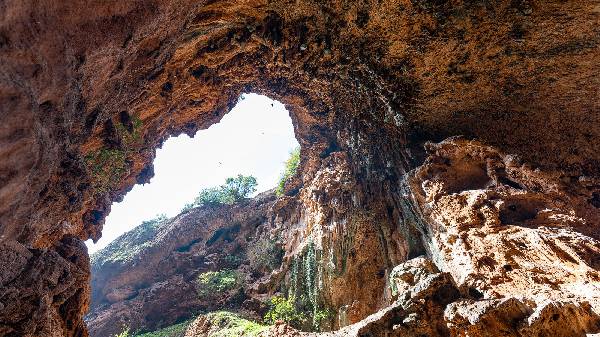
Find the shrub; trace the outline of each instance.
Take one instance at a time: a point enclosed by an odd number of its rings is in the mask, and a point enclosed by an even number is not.
[[[120,334],[116,334],[115,337],[128,337],[130,336],[129,332],[129,328],[125,328]]]
[[[271,298],[268,312],[265,315],[264,319],[266,323],[270,324],[274,324],[275,322],[280,320],[284,322],[294,326],[298,326],[303,323],[306,318],[304,313],[298,311],[295,306],[295,297],[291,296],[287,298],[280,296],[275,296]]]
[[[199,275],[197,280],[198,290],[198,295],[201,297],[206,297],[214,295],[218,295],[234,288],[240,284],[241,278],[240,274],[235,270],[229,270],[225,270],[205,272]]]
[[[279,196],[283,195],[285,184],[288,179],[294,175],[295,175],[300,162],[300,146],[290,152],[290,156],[286,161],[284,170],[280,178],[278,185],[276,189],[276,195]]]
[[[182,209],[181,211],[182,213],[190,210],[195,207],[195,203],[193,202],[191,203],[186,203]]]
[[[316,330],[321,331],[324,326],[329,326],[329,325],[335,316],[335,312],[328,308],[324,308],[326,309],[319,309],[314,311],[313,314],[313,318],[312,320],[313,326]]]
[[[225,184],[218,187],[207,188],[200,191],[193,204],[189,204],[184,207],[184,211],[196,206],[214,205],[221,204],[232,204],[241,200],[247,197],[252,193],[256,191],[257,182],[255,177],[251,176],[244,176],[240,174],[236,177],[227,178]]]
[[[225,264],[226,263],[231,266],[236,267],[240,265],[243,261],[243,260],[240,256],[229,254],[224,257]]]
[[[132,337],[183,337],[188,327],[195,319],[191,319],[180,323],[173,324],[173,325],[162,328],[155,331],[142,333],[138,333]]]
[[[217,312],[206,314],[206,321],[209,322],[211,326],[215,326],[215,332],[211,329],[210,337],[255,337],[268,328],[268,326],[262,325],[252,321],[247,320],[233,313],[224,311]]]

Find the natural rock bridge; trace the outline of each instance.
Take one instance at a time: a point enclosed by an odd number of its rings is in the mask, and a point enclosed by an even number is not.
[[[455,0],[274,1],[158,1],[55,1],[5,0],[0,5],[0,336],[87,336],[83,317],[90,303],[90,266],[84,240],[99,237],[112,201],[119,200],[134,184],[146,182],[153,174],[154,151],[170,135],[195,132],[219,121],[243,92],[257,92],[280,100],[289,109],[302,150],[301,175],[286,188],[287,195],[268,208],[276,222],[301,229],[284,233],[287,254],[310,240],[346,263],[344,269],[324,284],[323,297],[336,311],[344,306],[348,324],[368,319],[339,333],[452,336],[472,335],[574,336],[598,331],[600,304],[600,17],[600,1]],[[396,275],[413,275],[403,290],[410,295],[402,306],[383,294],[388,274],[401,263]],[[429,257],[436,266],[413,257]],[[467,317],[477,311],[478,320]]]

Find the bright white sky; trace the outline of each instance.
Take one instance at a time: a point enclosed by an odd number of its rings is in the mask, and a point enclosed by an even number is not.
[[[282,104],[267,97],[254,94],[246,94],[242,100],[218,123],[205,130],[198,131],[193,139],[183,135],[168,139],[157,152],[154,164],[155,175],[148,184],[135,186],[124,198],[122,202],[113,204],[104,226],[102,238],[95,245],[90,239],[86,242],[90,254],[104,247],[120,235],[139,225],[142,221],[152,219],[157,215],[163,213],[170,217],[177,215],[186,203],[192,202],[200,190],[204,188],[223,184],[226,178],[239,174],[256,176],[258,184],[257,192],[261,192],[275,187],[291,150],[297,146],[290,115]]]

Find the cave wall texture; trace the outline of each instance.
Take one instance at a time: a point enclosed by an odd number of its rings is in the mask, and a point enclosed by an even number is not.
[[[387,243],[376,264],[389,268],[426,253],[442,272],[450,272],[459,286],[475,287],[474,293],[489,298],[525,294],[531,284],[540,284],[535,293],[563,299],[589,298],[598,292],[600,177],[600,1],[453,0],[323,1],[184,1],[55,1],[7,0],[0,2],[0,320],[0,334],[15,336],[87,336],[83,318],[89,303],[89,264],[83,240],[100,238],[103,221],[113,201],[120,200],[133,185],[150,179],[154,151],[167,137],[184,132],[190,135],[219,121],[243,92],[257,92],[282,101],[290,111],[302,149],[301,177],[288,190],[289,202],[297,206],[288,219],[307,226],[297,242],[341,218],[361,218],[368,239],[372,228]],[[504,275],[519,254],[531,257],[533,264],[513,275]],[[439,142],[456,134],[479,141],[475,144],[455,139],[423,151],[425,141]],[[508,242],[496,226],[525,222]],[[373,302],[356,311],[353,322],[370,314],[382,304]],[[535,258],[529,250],[542,240],[552,253]],[[561,232],[542,233],[547,226],[560,228]],[[331,295],[331,301],[345,302],[344,295]],[[586,284],[584,294],[577,293],[578,283]],[[344,287],[352,292],[352,276]],[[466,318],[455,330],[464,331]],[[557,269],[549,272],[542,261]],[[484,257],[491,249],[498,256]]]

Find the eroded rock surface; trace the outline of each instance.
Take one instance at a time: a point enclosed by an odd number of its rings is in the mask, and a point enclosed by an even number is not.
[[[471,298],[469,294],[461,294],[449,273],[442,273],[432,268],[432,262],[424,258],[416,258],[396,267],[396,273],[402,277],[394,278],[395,288],[404,290],[401,297],[391,305],[357,323],[330,333],[309,333],[297,331],[285,325],[278,325],[262,333],[261,336],[277,336],[338,337],[383,336],[401,337],[418,336],[520,336],[524,337],[537,336],[583,336],[600,331],[600,316],[592,311],[588,303],[570,303],[549,300],[537,306],[533,301],[524,301],[514,298],[508,298],[493,300],[478,300]],[[188,336],[205,337],[211,334],[193,334],[190,328]]]
[[[146,223],[123,236],[92,257],[92,302],[90,314],[86,318],[91,336],[106,337],[113,336],[128,328],[132,331],[150,331],[195,317],[198,313],[225,309],[243,311],[255,318],[264,312],[265,305],[256,299],[266,289],[253,289],[281,263],[281,250],[276,233],[270,233],[273,229],[268,221],[269,207],[274,203],[274,194],[268,193],[234,206],[207,206],[186,211],[174,218],[163,220],[157,223]],[[198,278],[206,272],[223,272],[232,279],[221,292],[219,283],[210,289],[202,289]],[[261,246],[262,250],[253,248],[261,243],[273,246]],[[276,266],[271,266],[266,262],[273,262]],[[269,256],[260,256],[256,254],[269,254]]]
[[[29,249],[17,243],[5,243],[0,250],[0,336],[25,336],[29,337],[40,336],[87,336],[87,331],[82,319],[88,309],[90,268],[86,247],[82,241],[73,237],[66,237],[54,247],[47,249]]]
[[[484,298],[514,297],[526,297],[540,303],[547,300],[589,301],[596,311],[600,311],[600,209],[595,206],[594,197],[598,192],[599,181],[586,175],[574,180],[557,172],[537,169],[509,155],[475,141],[452,139],[430,146],[431,155],[424,164],[408,177],[409,188],[426,223],[422,229],[428,252],[440,269],[450,272],[459,285]]]
[[[282,323],[260,331],[262,336],[581,336],[600,332],[598,300],[598,250],[597,231],[598,211],[591,200],[597,188],[589,177],[567,186],[557,172],[534,169],[517,158],[475,141],[452,137],[438,144],[427,144],[428,156],[422,165],[405,175],[399,186],[405,197],[399,205],[403,218],[395,220],[374,211],[366,213],[362,203],[365,196],[350,173],[347,157],[338,151],[332,154],[317,171],[311,184],[302,186],[298,194],[277,199],[263,197],[216,214],[196,213],[202,216],[189,217],[198,209],[181,215],[191,230],[182,230],[176,219],[169,230],[188,241],[197,236],[213,236],[240,221],[237,216],[225,216],[231,212],[262,219],[249,229],[266,234],[262,227],[270,229],[269,237],[281,243],[283,259],[271,267],[272,272],[262,273],[250,261],[240,268],[246,276],[241,292],[223,294],[225,300],[212,307],[202,304],[205,310],[231,309],[259,322],[266,309],[269,297],[275,294],[302,298],[296,305],[308,308],[308,314],[324,309],[333,310],[334,316],[327,320],[302,326],[304,330],[324,329],[335,331],[317,333],[303,332]],[[111,277],[106,289],[114,291],[111,308],[132,304],[122,315],[136,308],[141,316],[149,312],[137,300],[123,299],[131,288],[131,277]],[[237,244],[234,249],[221,246],[210,256],[201,242],[194,245],[194,254],[217,261],[234,251],[242,256],[262,239],[256,235],[250,240],[231,239]],[[184,257],[170,244],[161,244],[153,251],[135,256],[143,271],[156,259],[170,261]],[[216,322],[201,315],[188,329],[188,336],[211,336],[231,325],[226,319]],[[170,322],[178,321],[163,308],[168,307],[180,312],[190,312],[184,302],[172,303],[158,297],[152,307],[161,308],[162,318],[171,317]],[[186,289],[162,273],[157,283],[186,300],[194,297],[176,292],[173,288]],[[202,263],[168,263],[179,266],[176,273],[193,274],[204,268]],[[240,305],[226,304],[241,297],[247,301]],[[142,321],[137,327],[149,328],[151,323]],[[207,267],[212,270],[221,268],[227,264]],[[136,268],[122,268],[123,275]],[[120,279],[124,282],[119,288],[113,284]],[[421,250],[425,256],[411,257],[415,254]],[[97,321],[91,319],[92,332]]]

